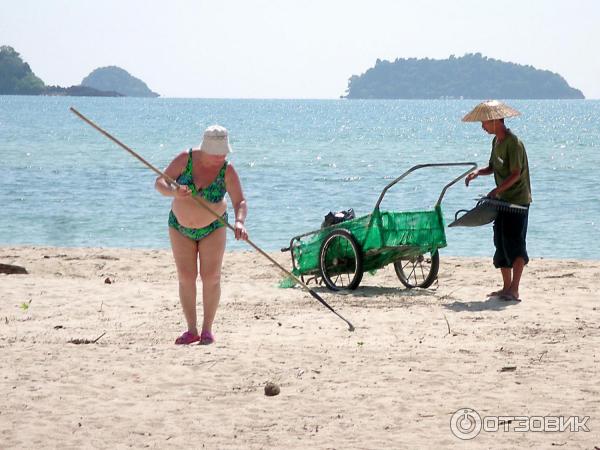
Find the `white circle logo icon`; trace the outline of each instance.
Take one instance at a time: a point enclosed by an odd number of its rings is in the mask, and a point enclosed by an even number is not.
[[[463,408],[456,411],[452,416],[450,422],[450,427],[453,434],[460,439],[465,440],[469,440],[475,438],[480,432],[482,428],[482,421],[480,415],[474,410],[470,408]]]

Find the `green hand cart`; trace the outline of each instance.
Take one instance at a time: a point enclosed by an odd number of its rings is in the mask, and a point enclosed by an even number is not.
[[[358,287],[362,279],[364,271],[373,271],[392,263],[400,282],[407,288],[427,288],[436,280],[439,268],[439,249],[447,246],[441,207],[441,202],[448,188],[460,180],[477,167],[475,162],[460,162],[458,163],[437,163],[416,165],[391,182],[383,189],[371,214],[359,217],[293,237],[289,247],[281,249],[283,253],[290,250],[294,274],[307,283],[314,281],[319,284],[324,283],[330,290],[352,290]],[[380,205],[387,191],[411,173],[419,169],[431,167],[451,167],[453,166],[469,166],[469,169],[444,186],[433,209],[428,211],[404,212],[380,211]]]

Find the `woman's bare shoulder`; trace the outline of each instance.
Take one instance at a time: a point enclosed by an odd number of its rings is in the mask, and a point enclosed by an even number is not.
[[[189,151],[185,150],[175,156],[168,166],[166,170],[171,173],[168,174],[172,176],[176,173],[181,173],[187,164],[188,152]]]
[[[231,174],[235,174],[237,173],[234,166],[232,162],[228,161],[227,160],[226,173],[226,174],[230,173]]]
[[[239,180],[239,177],[232,163],[228,161],[227,164],[225,172],[225,176],[226,180]]]
[[[188,154],[189,156],[189,152],[188,150],[184,150],[182,151],[176,155],[172,162],[172,163],[179,164],[187,164]]]
[[[185,149],[180,152],[179,152],[175,158],[176,159],[182,159],[187,160],[187,159],[189,155],[189,149]]]

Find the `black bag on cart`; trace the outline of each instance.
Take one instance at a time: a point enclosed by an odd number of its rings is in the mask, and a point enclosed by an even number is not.
[[[336,212],[330,212],[325,216],[320,228],[325,228],[329,226],[337,224],[345,221],[350,220],[355,218],[355,214],[353,208]]]

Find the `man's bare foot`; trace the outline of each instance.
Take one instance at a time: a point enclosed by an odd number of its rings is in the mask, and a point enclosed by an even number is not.
[[[500,296],[500,299],[504,301],[510,301],[521,302],[521,300],[518,296],[518,293],[516,296],[512,293],[510,291]]]
[[[501,290],[494,291],[487,294],[487,297],[495,297],[502,296],[510,292],[508,289],[499,289]]]

